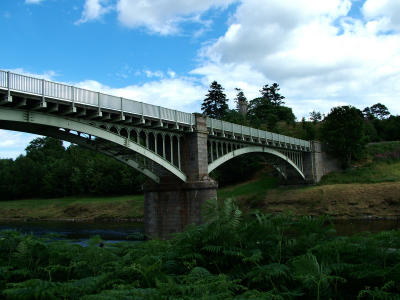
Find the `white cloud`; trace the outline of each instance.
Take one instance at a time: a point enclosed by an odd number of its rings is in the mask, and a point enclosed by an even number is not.
[[[348,17],[351,6],[350,0],[302,0],[292,1],[268,0],[266,5],[262,5],[256,0],[247,0],[240,4],[226,33],[216,41],[203,48],[201,53],[204,64],[192,72],[205,78],[209,81],[216,80],[229,90],[235,86],[242,87],[250,99],[257,95],[260,88],[265,84],[275,82],[280,84],[282,94],[286,96],[286,103],[293,108],[295,113],[299,118],[314,109],[327,113],[334,105],[351,104],[360,108],[381,102],[388,106],[392,113],[400,113],[400,106],[398,102],[400,95],[400,88],[398,84],[400,77],[400,34],[382,34],[384,22],[380,20],[365,21]]]
[[[107,2],[107,0],[86,0],[85,3],[81,18],[77,21],[75,23],[76,25],[101,18],[101,17],[112,9],[112,7],[110,6],[106,6]]]
[[[156,77],[160,78],[164,77],[164,75],[162,71],[155,71],[145,70],[144,72],[146,76],[146,77],[151,78]]]
[[[14,69],[6,69],[6,71],[10,71],[10,72],[23,75],[37,78],[41,79],[50,80],[54,80],[54,77],[58,76],[56,72],[52,70],[46,71],[40,74],[38,73],[34,73],[24,70],[26,69],[20,68],[16,68]]]
[[[143,0],[139,1],[133,0],[119,0],[117,5],[118,19],[124,25],[131,28],[138,28],[143,27],[152,32],[164,35],[175,34],[179,31],[179,25],[184,22],[190,21],[201,22],[200,15],[211,8],[225,8],[230,4],[239,0],[176,0],[172,2],[169,0]]]
[[[201,102],[206,92],[206,88],[191,78],[181,77],[176,78],[163,78],[156,81],[152,81],[139,85],[131,85],[121,88],[113,88],[96,81],[88,80],[77,83],[76,86],[87,89],[96,91],[100,91],[104,93],[121,97],[174,109],[190,112],[199,111]]]
[[[23,153],[24,150],[30,141],[39,136],[35,135],[5,130],[0,130],[0,159],[7,158],[11,158],[15,159],[18,156]]]
[[[374,20],[382,24],[383,29],[390,30],[400,30],[400,2],[397,0],[367,0],[362,7],[362,11],[364,15],[367,19]]]
[[[44,1],[45,0],[25,0],[25,3],[28,4],[38,4]]]

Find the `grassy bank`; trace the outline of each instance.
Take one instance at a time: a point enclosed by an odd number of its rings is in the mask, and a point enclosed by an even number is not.
[[[143,214],[143,195],[132,195],[134,196],[104,197],[73,197],[50,199],[32,199],[24,200],[0,201],[0,220],[13,220],[30,219],[53,220],[57,219],[62,220],[68,220],[72,219],[81,220],[108,219],[119,219],[142,218]]]
[[[327,214],[341,218],[361,218],[370,216],[387,217],[400,217],[400,142],[391,142],[368,145],[365,159],[346,171],[332,173],[324,177],[318,186],[279,187],[278,179],[272,177],[267,173],[261,173],[252,180],[237,185],[225,187],[218,190],[218,199],[236,198],[242,210],[246,212],[254,209],[258,209],[264,212],[278,212],[289,211],[301,215],[316,215]],[[143,218],[143,196],[138,194],[133,196],[113,197],[74,197],[54,199],[38,199],[7,201],[0,201],[0,220],[46,219],[79,220],[111,219],[115,220]]]

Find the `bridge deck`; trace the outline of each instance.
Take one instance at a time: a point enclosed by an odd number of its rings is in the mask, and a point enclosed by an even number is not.
[[[124,98],[84,89],[65,84],[0,70],[0,89],[5,90],[10,97],[14,93],[22,97],[31,96],[36,97],[45,103],[48,100],[57,103],[86,108],[100,112],[108,112],[119,115],[123,118],[127,117],[136,118],[141,120],[148,119],[159,122],[160,128],[165,124],[175,124],[176,126],[171,128],[191,129],[195,124],[195,119],[193,114],[166,108]],[[263,144],[269,146],[280,148],[292,149],[300,151],[310,151],[310,142],[303,140],[270,132],[256,129],[210,118],[207,118],[207,127],[211,138],[224,139],[232,139],[248,143]],[[168,125],[163,129],[168,130]]]

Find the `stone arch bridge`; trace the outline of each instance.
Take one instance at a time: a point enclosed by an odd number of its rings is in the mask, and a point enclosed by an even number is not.
[[[201,223],[201,205],[208,199],[216,197],[217,184],[209,177],[209,173],[220,165],[237,156],[252,153],[264,153],[268,163],[280,173],[283,179],[289,182],[316,183],[322,176],[320,143],[307,141],[205,117],[198,114],[192,114],[79,88],[72,86],[4,71],[0,71],[0,129],[13,130],[54,137],[92,149],[114,158],[146,175],[150,181],[144,186],[145,202],[145,232],[152,236],[164,237],[174,232],[181,231],[188,223]]]

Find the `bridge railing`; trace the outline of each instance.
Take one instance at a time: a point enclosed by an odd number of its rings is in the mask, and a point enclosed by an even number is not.
[[[9,91],[19,92],[37,96],[49,98],[70,103],[74,103],[95,108],[121,112],[154,119],[159,119],[162,121],[168,121],[191,126],[195,125],[195,120],[193,114],[179,111],[120,97],[110,95],[64,84],[5,71],[0,70],[0,89],[5,89]]]
[[[28,94],[53,99],[64,102],[83,105],[100,109],[105,109],[122,113],[126,113],[138,116],[178,123],[191,126],[195,125],[195,118],[193,114],[162,107],[137,101],[80,88],[65,84],[0,70],[0,89]],[[234,137],[247,137],[251,140],[268,141],[279,144],[283,144],[297,146],[307,150],[310,148],[310,142],[274,133],[210,118],[207,118],[207,126],[213,134],[214,130],[225,133]]]
[[[293,148],[300,148],[309,152],[310,148],[310,142],[308,141],[279,134],[253,128],[232,123],[224,121],[211,118],[207,118],[206,122],[208,128],[212,134],[216,134],[218,132],[223,136],[229,135],[230,136],[241,139],[246,138],[250,139],[250,141],[255,141],[259,143],[263,140],[265,141],[269,141],[273,144],[279,147],[289,145]]]

